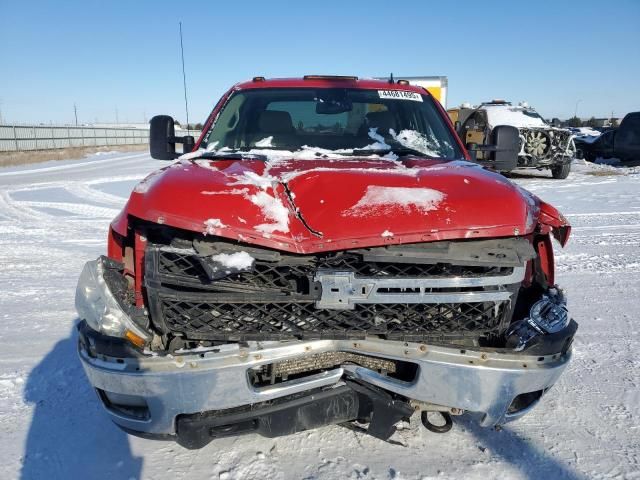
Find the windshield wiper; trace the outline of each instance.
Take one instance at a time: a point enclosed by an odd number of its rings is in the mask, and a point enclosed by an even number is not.
[[[401,157],[411,155],[419,156],[424,157],[430,157],[430,156],[419,150],[408,147],[400,146],[397,147],[391,146],[387,148],[377,149],[353,149],[353,155],[368,155],[393,153]]]
[[[205,159],[209,159],[213,160],[217,159],[232,160],[241,160],[250,158],[254,158],[265,161],[267,160],[267,156],[260,154],[238,152],[236,151],[232,151],[230,152],[202,152],[202,154],[195,157],[190,158],[189,160]]]

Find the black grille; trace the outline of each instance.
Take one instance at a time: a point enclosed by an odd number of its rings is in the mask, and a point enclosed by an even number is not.
[[[403,340],[422,340],[436,337],[455,338],[474,337],[491,334],[499,328],[509,302],[460,303],[453,304],[358,304],[354,310],[338,310],[316,309],[313,303],[215,303],[163,298],[161,302],[166,325],[174,332],[182,332],[190,338],[220,340],[259,340],[293,338],[323,338],[342,339],[363,338],[368,335],[381,335],[388,339]]]
[[[309,293],[310,288],[309,281],[314,275],[316,271],[324,269],[352,271],[357,275],[365,277],[431,277],[506,276],[514,270],[510,267],[454,265],[446,263],[430,264],[402,263],[390,263],[363,261],[361,255],[342,253],[305,257],[289,257],[277,262],[256,261],[251,271],[234,274],[222,280],[210,281],[202,265],[201,257],[192,253],[173,250],[159,250],[158,254],[158,273],[169,282],[174,281],[195,286],[199,288],[226,291],[301,293]]]
[[[495,338],[503,332],[509,322],[512,302],[508,300],[461,303],[391,303],[357,304],[353,310],[316,308],[316,302],[321,296],[321,286],[313,281],[317,270],[350,271],[359,277],[408,278],[441,278],[455,276],[505,276],[513,273],[513,267],[457,265],[445,262],[429,263],[378,261],[365,261],[363,255],[352,251],[312,255],[278,254],[277,261],[261,259],[258,254],[251,271],[231,273],[220,279],[211,280],[204,265],[211,257],[188,250],[174,249],[151,244],[147,251],[145,265],[145,285],[153,322],[162,331],[190,339],[232,341],[304,338],[362,338],[368,335],[378,335],[388,339],[412,341]],[[486,288],[517,290],[518,285]],[[461,290],[448,287],[441,292],[456,292]],[[464,290],[483,291],[482,286]]]

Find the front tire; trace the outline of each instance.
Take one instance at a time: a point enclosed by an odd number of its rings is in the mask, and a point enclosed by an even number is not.
[[[555,179],[566,179],[568,176],[570,172],[571,167],[571,163],[566,163],[566,164],[555,166],[551,168],[552,177]]]

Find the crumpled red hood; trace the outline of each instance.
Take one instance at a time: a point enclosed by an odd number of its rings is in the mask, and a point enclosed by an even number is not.
[[[465,161],[445,162],[430,160],[413,160],[402,163],[382,159],[292,160],[266,162],[259,160],[183,160],[150,175],[135,188],[125,209],[113,225],[118,232],[129,215],[153,222],[284,250],[303,253],[397,243],[522,235],[532,232],[537,222],[540,202],[535,196],[516,186],[500,175]]]

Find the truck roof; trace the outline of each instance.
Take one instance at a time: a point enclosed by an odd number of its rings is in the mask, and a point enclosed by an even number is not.
[[[240,89],[273,88],[349,88],[379,90],[402,90],[431,95],[428,91],[422,87],[410,84],[406,81],[402,79],[394,80],[392,84],[387,80],[365,79],[360,79],[354,76],[312,75],[307,75],[300,78],[277,78],[267,79],[263,77],[255,77],[251,80],[239,83],[233,88]]]

